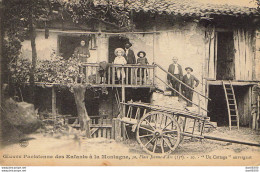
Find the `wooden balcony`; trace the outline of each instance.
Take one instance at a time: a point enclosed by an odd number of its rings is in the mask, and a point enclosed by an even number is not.
[[[154,87],[154,72],[155,66],[153,65],[145,65],[131,64],[123,65],[111,64],[107,64],[106,68],[104,69],[97,63],[83,63],[79,73],[83,74],[85,79],[80,78],[80,82],[83,83],[88,84],[93,87],[98,87],[102,86],[107,87],[144,87],[144,88],[149,87]],[[119,75],[120,73],[120,78],[117,77],[117,70],[120,70]],[[122,77],[122,73],[124,73],[126,77]]]

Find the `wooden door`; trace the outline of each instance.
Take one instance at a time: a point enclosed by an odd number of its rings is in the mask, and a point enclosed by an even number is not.
[[[231,32],[220,32],[218,33],[217,54],[217,74],[216,79],[219,80],[231,80],[235,79],[235,61],[234,59],[235,55],[234,48],[234,44],[233,33]]]

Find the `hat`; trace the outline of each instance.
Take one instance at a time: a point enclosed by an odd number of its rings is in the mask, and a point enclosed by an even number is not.
[[[192,73],[193,71],[194,70],[190,67],[186,67],[185,70],[188,71],[186,70],[190,69]]]
[[[114,52],[114,53],[117,57],[117,52],[119,51],[123,52],[123,56],[125,53],[125,51],[121,48],[116,48]]]
[[[137,54],[138,57],[140,57],[140,54],[143,53],[145,58],[146,54],[144,51],[139,51]]]
[[[125,45],[128,44],[129,44],[131,48],[132,44],[133,43],[127,42],[126,42]]]

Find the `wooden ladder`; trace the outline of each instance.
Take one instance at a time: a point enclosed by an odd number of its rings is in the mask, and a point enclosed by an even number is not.
[[[239,129],[239,118],[237,106],[234,90],[232,84],[230,80],[229,81],[229,82],[222,81],[223,86],[226,100],[228,110],[229,120],[229,129],[231,130],[232,124],[236,124],[238,131]]]

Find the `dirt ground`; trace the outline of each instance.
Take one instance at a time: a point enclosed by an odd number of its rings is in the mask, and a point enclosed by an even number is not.
[[[96,152],[102,148],[102,151],[107,153],[117,151],[115,150],[120,149],[120,153],[124,154],[128,153],[141,154],[146,154],[141,148],[135,139],[130,139],[119,142],[114,141],[116,140],[101,138],[95,138],[89,139],[79,138],[72,135],[68,136],[53,135],[47,134],[35,133],[24,137],[29,139],[28,141],[29,145],[21,150],[25,150],[30,149],[37,145],[38,149],[44,152],[51,150],[59,151],[70,150],[72,149],[73,152],[81,151],[88,152]],[[180,155],[188,153],[191,154],[201,154],[208,153],[212,151],[221,149],[222,150],[233,150],[234,152],[253,151],[258,151],[260,154],[260,148],[252,146],[243,145],[232,143],[223,142],[204,139],[204,140],[197,139],[193,139],[186,137],[184,139],[175,151],[174,154],[178,154]],[[248,128],[240,128],[239,132],[236,128],[230,131],[227,127],[219,127],[213,131],[209,133],[205,133],[205,135],[231,139],[241,141],[256,143],[260,143],[260,131],[255,131]],[[4,146],[3,150],[13,149],[15,147],[21,147],[19,143]]]
[[[33,154],[42,155],[46,155],[50,154],[59,156],[83,154],[86,155],[98,155],[101,157],[102,155],[115,156],[115,155],[122,156],[128,155],[131,156],[138,156],[142,155],[147,156],[149,155],[143,151],[140,146],[135,139],[130,139],[125,141],[117,142],[115,140],[102,138],[96,138],[88,139],[78,138],[74,136],[58,136],[44,135],[41,133],[35,133],[27,136],[30,139],[27,146],[22,146],[21,143],[17,143],[5,146],[1,149],[2,154],[16,155]],[[187,155],[191,156],[192,155],[201,156],[213,154],[222,155],[229,152],[229,154],[246,155],[260,155],[260,147],[249,146],[245,145],[208,140],[204,139],[205,140],[193,139],[185,138],[172,155],[177,156]],[[260,131],[254,131],[248,128],[242,128],[241,127],[239,131],[235,130],[229,131],[228,127],[218,127],[217,129],[209,133],[204,134],[207,135],[214,136],[249,142],[260,143]],[[259,162],[260,165],[260,159]]]

